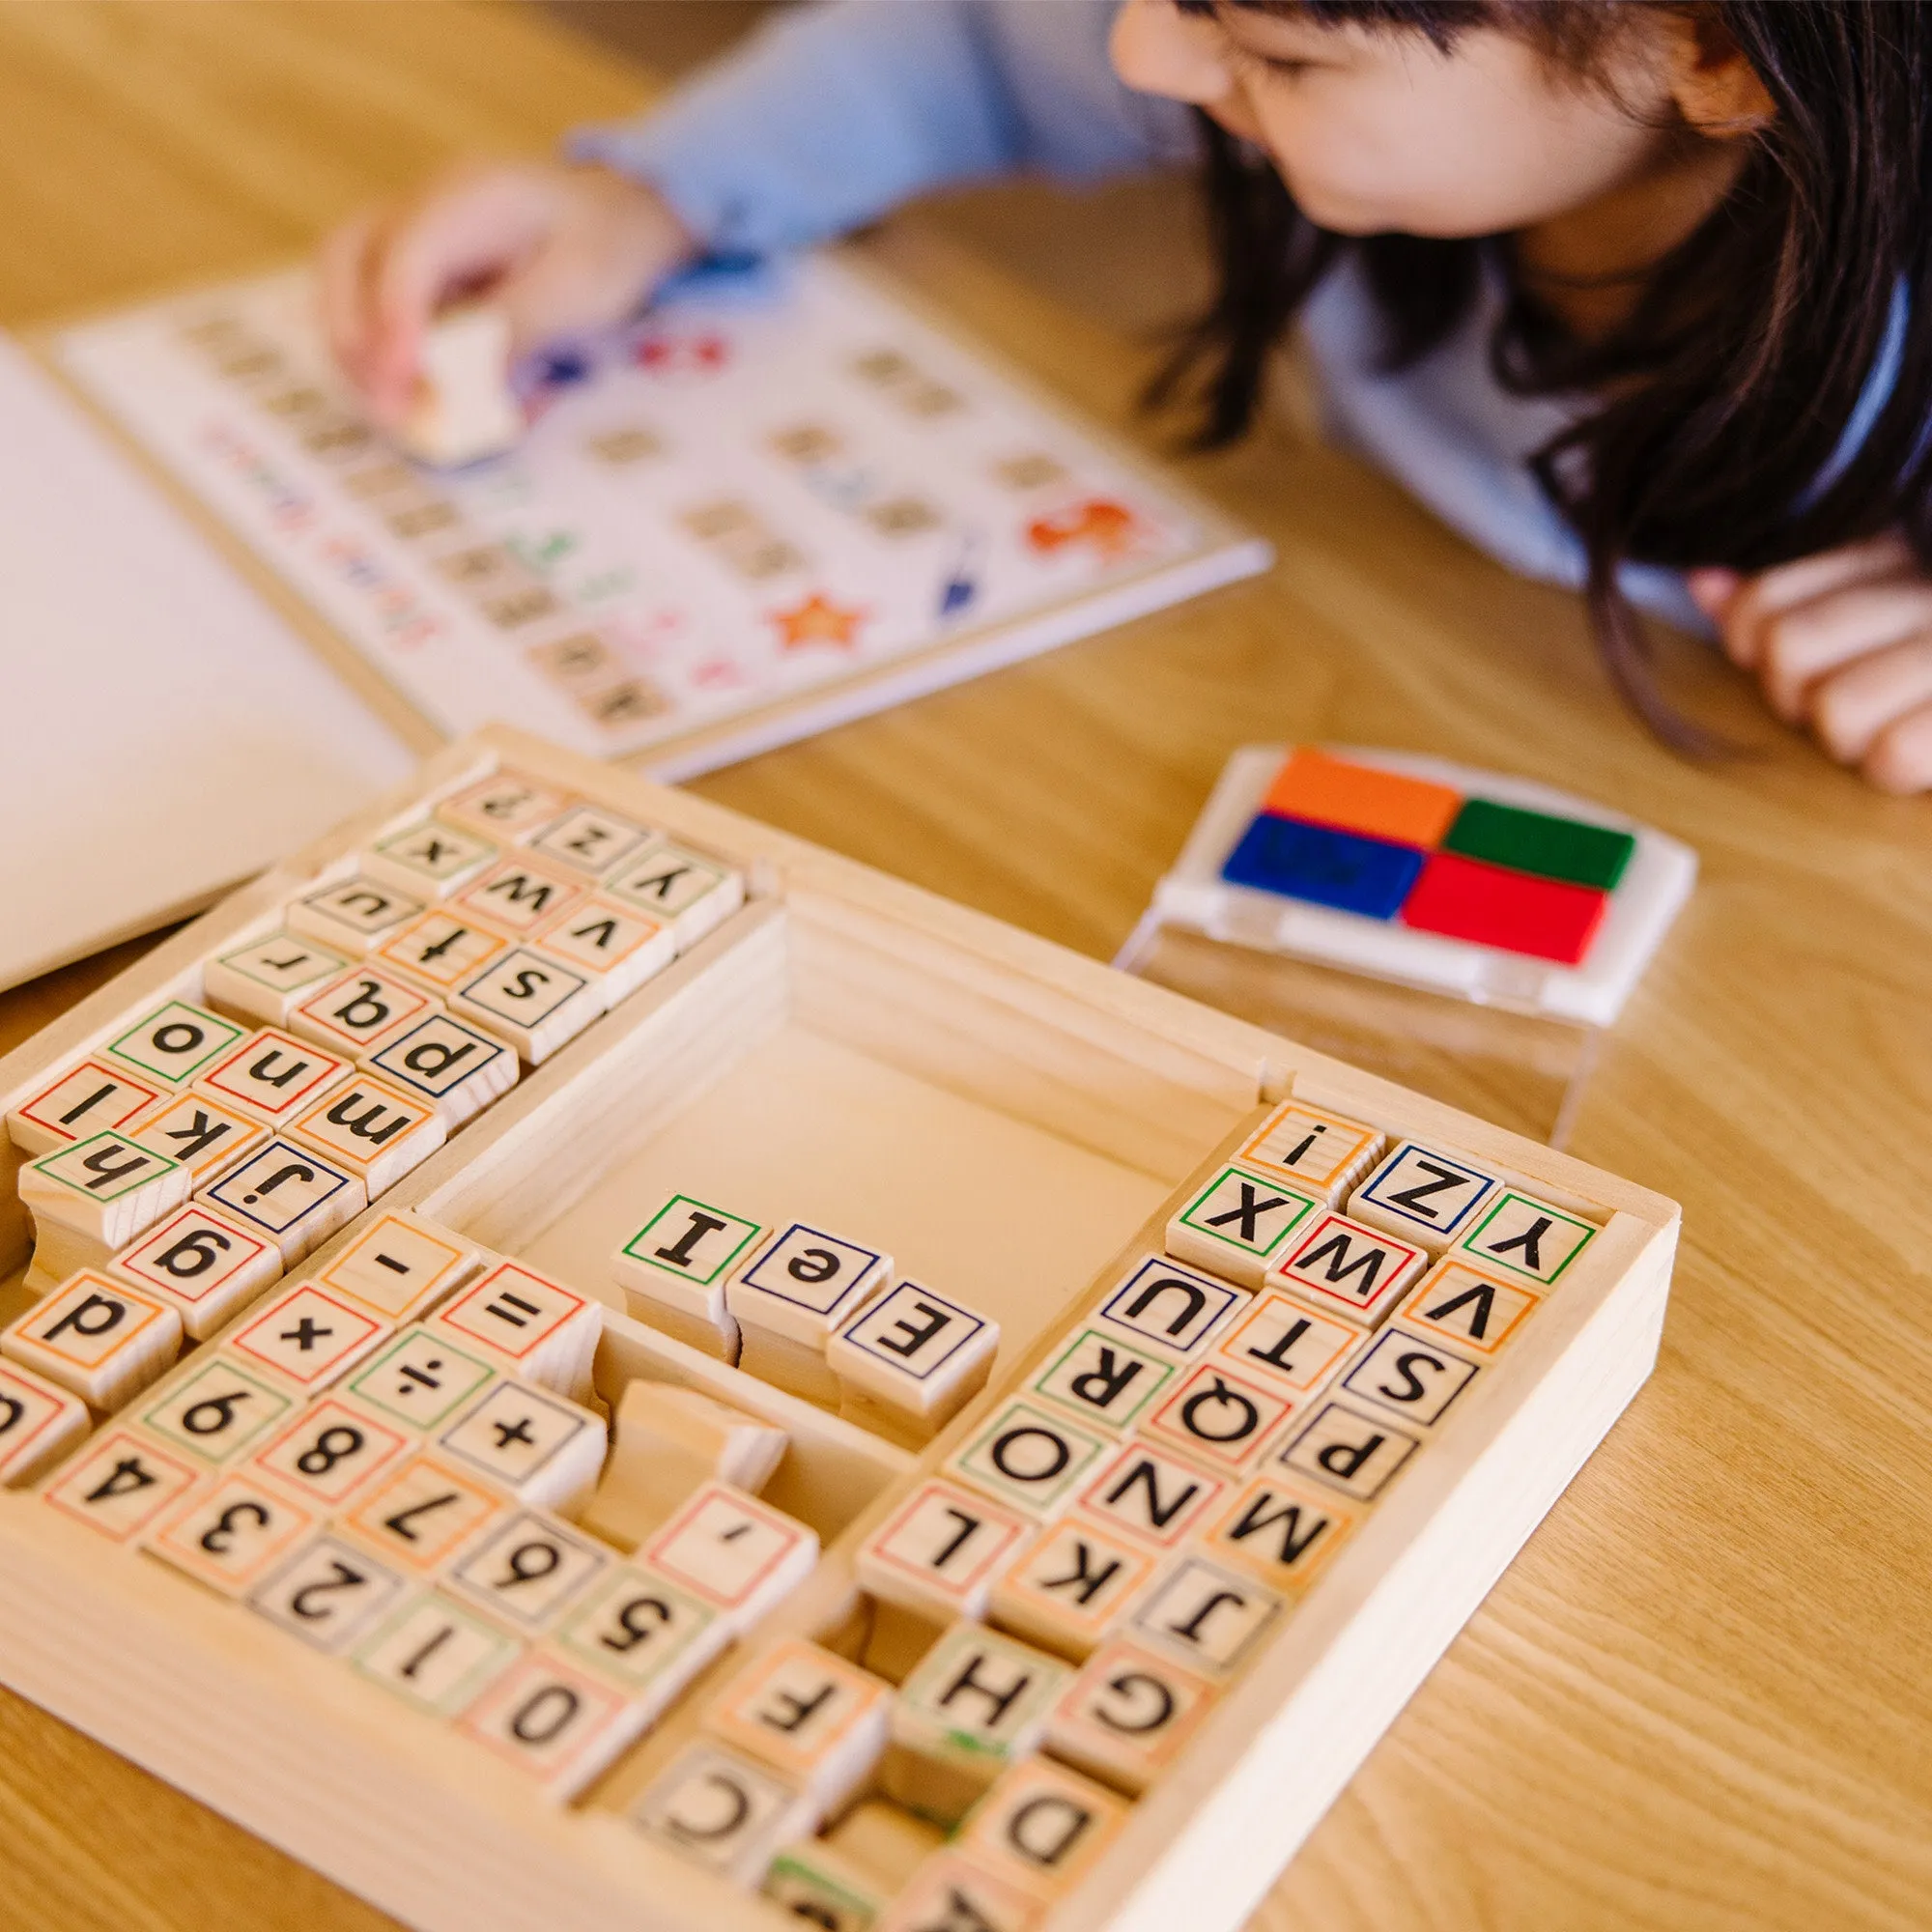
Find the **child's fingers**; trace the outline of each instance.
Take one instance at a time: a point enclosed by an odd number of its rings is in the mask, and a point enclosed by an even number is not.
[[[1923,634],[1858,659],[1820,681],[1810,695],[1809,711],[1814,731],[1829,753],[1842,763],[1858,763],[1866,757],[1889,726],[1921,706],[1932,705],[1932,635]]]
[[[1932,583],[1914,574],[1839,589],[1774,616],[1763,626],[1757,672],[1773,710],[1789,724],[1804,717],[1809,689],[1823,675],[1853,660],[1899,642],[1932,627]]]
[[[496,280],[526,251],[545,225],[542,212],[510,169],[460,175],[397,213],[371,249],[369,299],[372,315],[366,387],[377,412],[394,418],[407,409],[416,376],[422,336],[431,319],[450,294]]]
[[[1913,558],[1902,539],[1889,533],[1879,538],[1841,547],[1774,567],[1745,581],[1719,619],[1725,650],[1733,662],[1747,668],[1757,668],[1764,659],[1767,628],[1783,614],[1840,588],[1912,568]]]
[[[338,226],[325,240],[318,252],[318,293],[322,324],[330,352],[337,364],[359,387],[367,347],[368,320],[366,298],[368,254],[376,227],[375,213],[366,212]]]
[[[1896,720],[1882,732],[1861,765],[1861,775],[1876,788],[1898,794],[1911,794],[1932,789],[1932,703],[1926,703]]]

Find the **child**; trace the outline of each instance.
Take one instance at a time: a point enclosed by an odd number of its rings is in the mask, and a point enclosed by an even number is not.
[[[336,355],[385,419],[406,407],[423,323],[452,292],[490,285],[524,345],[621,319],[695,253],[794,247],[858,225],[918,190],[1033,166],[1074,180],[1203,156],[1222,285],[1176,370],[1198,387],[1210,439],[1236,435],[1254,412],[1272,343],[1298,320],[1335,428],[1446,518],[1519,570],[1583,584],[1610,673],[1656,729],[1689,738],[1654,692],[1632,602],[1715,629],[1776,711],[1884,790],[1932,788],[1932,481],[1923,431],[1932,395],[1932,13],[1905,0],[1711,0],[1686,6],[1560,0],[839,0],[790,15],[639,122],[581,134],[570,165],[469,165],[338,231],[323,249],[325,314]]]

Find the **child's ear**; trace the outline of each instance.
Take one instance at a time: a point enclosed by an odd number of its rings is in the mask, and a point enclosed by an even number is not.
[[[1670,14],[1669,45],[1670,94],[1688,125],[1714,140],[1734,138],[1759,131],[1776,117],[1776,103],[1733,37],[1707,8],[1693,6]]]

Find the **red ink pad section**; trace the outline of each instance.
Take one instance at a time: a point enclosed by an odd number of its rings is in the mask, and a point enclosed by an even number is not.
[[[1608,895],[1601,890],[1527,874],[1445,852],[1431,853],[1400,915],[1400,922],[1413,928],[1574,966],[1582,963],[1608,903]]]
[[[1281,768],[1260,807],[1263,811],[1279,816],[1296,818],[1353,834],[1424,848],[1436,847],[1463,806],[1463,795],[1450,787],[1348,762],[1308,747],[1297,748]]]

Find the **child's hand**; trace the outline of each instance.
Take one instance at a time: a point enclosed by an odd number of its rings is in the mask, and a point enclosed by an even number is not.
[[[696,244],[666,204],[648,188],[603,168],[514,162],[463,164],[397,202],[366,212],[337,229],[321,246],[319,265],[324,324],[333,353],[379,420],[394,425],[410,405],[424,327],[440,307],[455,296],[484,292],[509,315],[518,354],[560,333],[605,326],[623,318],[664,275],[689,258]]]
[[[1806,724],[1831,757],[1857,766],[1868,783],[1900,794],[1932,789],[1932,582],[1901,538],[1889,535],[1784,564],[1748,578],[1729,569],[1708,568],[1689,573],[1690,594],[1718,626],[1730,660],[1757,676],[1772,710],[1788,724]]]

